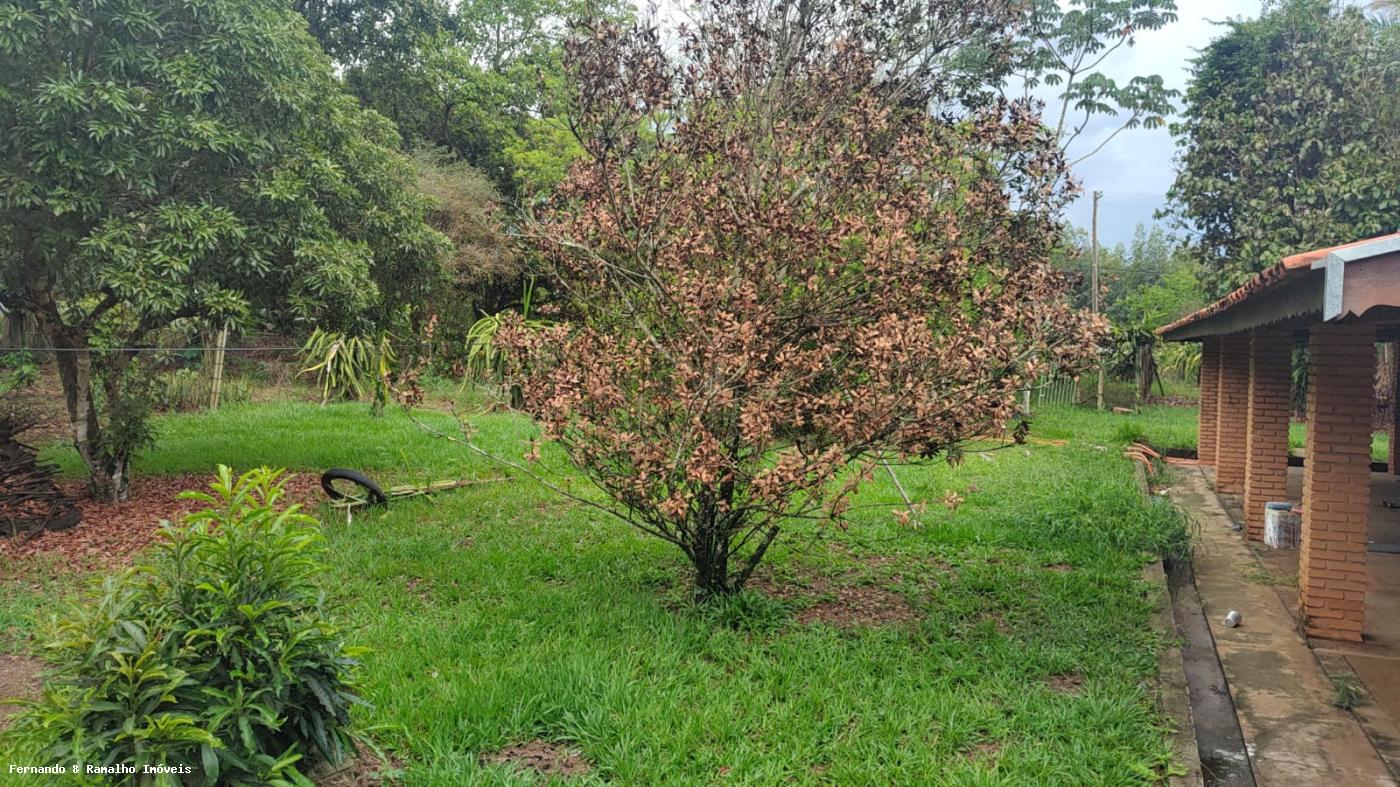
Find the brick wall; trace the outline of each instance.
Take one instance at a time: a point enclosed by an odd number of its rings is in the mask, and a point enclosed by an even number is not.
[[[1288,434],[1291,405],[1291,357],[1293,342],[1290,334],[1256,332],[1250,338],[1246,450],[1246,473],[1244,487],[1244,514],[1248,538],[1262,541],[1264,532],[1264,511],[1266,502],[1286,500]]]
[[[1309,339],[1308,397],[1307,403],[1308,439],[1304,486],[1305,507],[1300,555],[1300,589],[1305,627],[1310,635],[1324,638],[1359,641],[1362,635],[1366,585],[1367,527],[1370,504],[1370,438],[1374,408],[1375,328],[1350,326],[1314,328]]]
[[[1202,341],[1202,354],[1200,370],[1199,397],[1198,457],[1200,464],[1215,465],[1216,434],[1217,394],[1219,378],[1219,338],[1211,337]]]
[[[1218,385],[1216,395],[1216,489],[1220,492],[1236,494],[1243,492],[1245,477],[1249,368],[1249,336],[1245,334],[1231,334],[1220,338]]]

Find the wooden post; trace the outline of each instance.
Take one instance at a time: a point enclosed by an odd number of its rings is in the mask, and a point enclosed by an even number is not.
[[[1152,339],[1140,339],[1137,348],[1137,403],[1143,403],[1150,395],[1152,382],[1156,372],[1156,367]]]
[[[25,345],[24,330],[24,324],[25,316],[23,312],[18,310],[4,310],[6,329],[5,346],[9,349],[23,349]]]
[[[1099,297],[1099,249],[1097,237],[1097,218],[1099,201],[1102,195],[1102,191],[1093,191],[1092,196],[1091,233],[1091,263],[1092,308],[1095,315],[1099,314],[1100,310]],[[1101,351],[1098,358],[1096,408],[1102,412],[1104,408],[1105,369]]]
[[[225,361],[225,351],[228,333],[228,323],[226,321],[216,335],[213,363],[210,398],[210,410],[217,410],[219,406]]]

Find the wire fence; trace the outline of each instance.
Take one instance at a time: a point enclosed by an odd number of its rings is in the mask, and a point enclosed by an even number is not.
[[[1051,375],[1039,379],[1032,385],[1022,390],[1020,399],[1022,408],[1027,414],[1048,406],[1064,406],[1077,404],[1079,400],[1079,379],[1064,375]]]

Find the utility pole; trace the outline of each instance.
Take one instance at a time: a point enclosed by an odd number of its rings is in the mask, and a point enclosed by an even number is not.
[[[1092,194],[1091,235],[1091,262],[1092,310],[1095,315],[1100,314],[1099,261],[1099,247],[1097,237],[1097,223],[1098,207],[1102,192],[1095,190]],[[1104,396],[1105,372],[1102,352],[1100,351],[1098,361],[1096,408],[1102,412],[1104,406]]]

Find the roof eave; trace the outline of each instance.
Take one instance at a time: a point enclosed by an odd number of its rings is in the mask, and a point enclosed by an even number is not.
[[[1228,330],[1213,330],[1211,324],[1225,324],[1237,330],[1248,329],[1249,323],[1229,319],[1228,315],[1245,310],[1255,313],[1253,319],[1261,319],[1259,298],[1276,295],[1278,290],[1297,282],[1299,274],[1321,270],[1322,284],[1319,302],[1299,297],[1300,293],[1292,292],[1290,312],[1280,315],[1280,319],[1299,316],[1303,301],[1311,301],[1310,311],[1326,322],[1344,317],[1344,285],[1346,266],[1351,263],[1400,252],[1400,233],[1332,248],[1323,257],[1309,261],[1305,259],[1318,252],[1306,252],[1289,257],[1259,274],[1241,287],[1203,309],[1156,330],[1157,335],[1166,341],[1196,341],[1211,335],[1232,332]]]
[[[1322,319],[1327,322],[1340,318],[1343,314],[1343,305],[1345,270],[1348,263],[1355,262],[1393,253],[1400,252],[1400,237],[1388,236],[1369,243],[1337,249],[1330,253],[1326,257],[1311,264],[1313,270],[1323,270],[1325,274]]]

